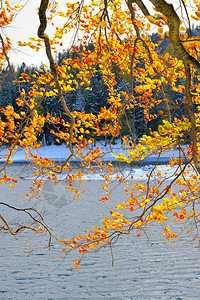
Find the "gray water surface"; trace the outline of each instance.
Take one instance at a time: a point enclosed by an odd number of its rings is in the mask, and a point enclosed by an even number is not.
[[[199,299],[200,291],[200,253],[189,244],[183,244],[178,246],[164,245],[157,241],[151,246],[146,245],[141,239],[133,240],[120,240],[117,246],[113,248],[115,260],[114,267],[111,266],[111,257],[108,249],[104,249],[100,252],[91,254],[86,258],[82,264],[81,269],[77,270],[70,270],[67,266],[66,260],[60,267],[58,258],[59,254],[55,245],[49,252],[45,249],[40,248],[27,258],[22,250],[22,246],[18,244],[8,237],[4,237],[5,245],[1,245],[0,250],[1,255],[0,258],[1,270],[0,283],[0,299],[107,299]]]
[[[28,248],[7,233],[1,233],[0,238],[0,299],[77,299],[196,299],[200,299],[200,253],[194,241],[187,242],[181,241],[174,245],[164,243],[161,233],[161,227],[157,224],[153,224],[147,231],[151,238],[151,245],[147,240],[145,236],[137,237],[131,235],[122,238],[113,246],[114,264],[112,268],[112,258],[109,248],[103,248],[98,252],[91,253],[85,257],[79,270],[70,268],[76,255],[72,253],[63,261],[58,257],[62,254],[60,245],[53,240],[50,251],[48,249],[48,236],[36,235],[30,239],[30,243],[35,249],[29,257],[27,254]],[[39,204],[42,210],[49,213],[46,217],[47,221],[54,226],[60,220],[64,221],[55,231],[61,238],[72,237],[84,232],[96,224],[100,224],[102,218],[122,197],[123,187],[119,186],[114,189],[112,199],[105,203],[97,202],[101,190],[97,182],[86,182],[87,194],[78,201],[66,201],[66,205],[59,205],[60,201],[52,203],[48,197]],[[5,189],[1,190],[1,198],[10,197],[8,201],[22,202],[24,191],[29,189],[30,181],[19,179],[19,186],[10,193]],[[4,209],[3,213],[11,220],[15,217],[14,213]],[[23,238],[28,239],[28,232]]]

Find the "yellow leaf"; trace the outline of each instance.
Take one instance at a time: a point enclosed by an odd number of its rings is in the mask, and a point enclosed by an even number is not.
[[[163,34],[163,28],[162,27],[158,27],[158,29],[157,29],[159,34]]]
[[[94,6],[98,6],[98,2],[97,1],[93,1],[90,3]]]
[[[122,153],[121,154],[120,152],[118,157],[115,153],[111,154],[116,158],[116,160],[123,162],[131,163],[132,161],[133,160],[127,157]]]
[[[148,15],[147,18],[151,23],[155,24],[157,20],[152,16],[150,15]]]
[[[101,21],[99,24],[99,26],[104,27],[106,27],[107,26],[107,22],[105,21]]]
[[[170,56],[168,52],[164,54],[164,59],[167,60],[168,60],[169,56]]]

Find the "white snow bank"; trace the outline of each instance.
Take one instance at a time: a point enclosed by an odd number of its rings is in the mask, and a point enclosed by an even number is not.
[[[122,173],[116,173],[112,176],[114,180],[118,176],[122,176],[128,180],[146,180],[151,171],[155,167],[153,166],[157,161],[157,155],[152,155],[145,158],[142,162],[143,164],[147,163],[148,165],[144,165],[139,167],[133,168],[129,172],[127,167]],[[58,145],[42,146],[36,150],[32,150],[32,153],[43,158],[49,158],[57,162],[63,162],[69,157],[70,153],[69,149],[64,145],[56,146]],[[172,167],[164,165],[167,164],[170,157],[178,157],[179,153],[178,150],[170,150],[160,156],[159,162],[164,164],[162,165],[158,165],[156,169],[152,173],[154,178],[157,177],[174,178],[177,167]],[[105,152],[105,154],[102,158],[103,161],[110,161],[115,162],[116,160],[111,153],[114,153],[118,156],[120,152],[127,156],[127,152],[121,148],[121,144],[118,140],[114,146],[113,144],[111,150],[109,145],[105,146],[105,142],[101,142],[97,143],[97,145],[101,151]],[[13,162],[26,162],[29,161],[25,159],[25,153],[24,149],[19,149],[11,158]],[[85,174],[83,178],[85,180],[104,180],[101,173],[96,173],[92,174]],[[0,151],[0,162],[5,162],[5,158],[3,158],[5,154],[9,150],[4,149]],[[58,175],[58,180],[65,180],[67,174],[61,173],[63,174]],[[23,179],[32,180],[35,177],[27,177]],[[193,170],[189,170],[187,177],[189,177]],[[77,161],[74,157],[71,161]],[[44,176],[43,178],[37,178],[45,180]]]
[[[60,162],[64,161],[68,158],[70,154],[70,150],[64,145],[56,146],[58,145],[51,145],[49,146],[45,146],[41,147],[36,150],[32,150],[32,153],[43,158],[49,158],[55,161]],[[97,145],[102,152],[105,152],[105,154],[102,158],[103,161],[116,161],[116,160],[113,155],[114,152],[117,156],[121,153],[127,156],[127,152],[121,148],[121,144],[119,139],[114,146],[113,144],[111,149],[110,149],[109,145],[105,146],[105,142],[98,142]],[[167,164],[170,157],[178,157],[179,153],[178,150],[171,150],[161,155],[159,160],[160,164]],[[10,159],[14,162],[24,162],[31,161],[26,159],[25,158],[25,153],[24,149],[18,149]],[[155,155],[151,155],[147,157],[142,161],[143,163],[154,164],[157,162],[157,156]],[[4,159],[5,153],[9,151],[6,149],[2,149],[0,152],[0,162],[5,162],[5,157]],[[72,158],[72,161],[78,161],[74,158]]]

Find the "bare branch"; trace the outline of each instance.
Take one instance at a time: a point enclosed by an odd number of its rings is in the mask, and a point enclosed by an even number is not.
[[[193,36],[192,35],[191,24],[188,12],[187,8],[185,4],[184,0],[180,0],[180,1],[182,4],[185,10],[188,22],[189,26],[189,31],[188,29],[189,33],[189,37]]]
[[[130,2],[135,3],[136,3],[141,10],[145,16],[150,15],[150,14],[147,8],[141,0],[133,0]]]

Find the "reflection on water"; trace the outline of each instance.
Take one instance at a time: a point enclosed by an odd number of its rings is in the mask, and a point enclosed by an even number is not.
[[[160,228],[158,224],[154,224],[146,231],[151,237],[151,244],[147,242],[145,235],[138,237],[129,236],[121,238],[113,247],[114,259],[114,267],[112,267],[112,260],[109,248],[105,248],[86,256],[79,270],[70,269],[74,259],[74,254],[70,254],[61,265],[61,248],[56,242],[52,242],[51,251],[47,249],[48,237],[36,235],[30,240],[35,250],[29,257],[25,252],[26,248],[7,233],[1,234],[0,239],[0,299],[103,299],[200,299],[200,253],[193,242],[188,243],[180,242],[175,245],[165,244],[160,233]],[[62,183],[59,188],[61,205],[56,205],[50,195],[56,191],[46,184],[46,200],[39,203],[42,210],[46,212],[46,221],[54,227],[60,238],[73,236],[84,232],[96,224],[100,224],[102,218],[123,196],[123,189],[121,185],[114,189],[112,199],[106,203],[97,202],[101,190],[96,182],[87,182],[85,187],[88,191],[86,195],[82,195],[79,201],[72,201],[63,196]],[[22,190],[29,190],[30,180],[19,180],[19,188],[12,191],[10,201],[22,202]],[[1,193],[1,197],[6,197],[7,191],[5,188]],[[14,219],[14,213],[10,213],[9,217]],[[62,220],[63,221],[57,229],[57,224]],[[28,239],[28,232],[24,235]],[[67,205],[62,205],[65,200]]]

